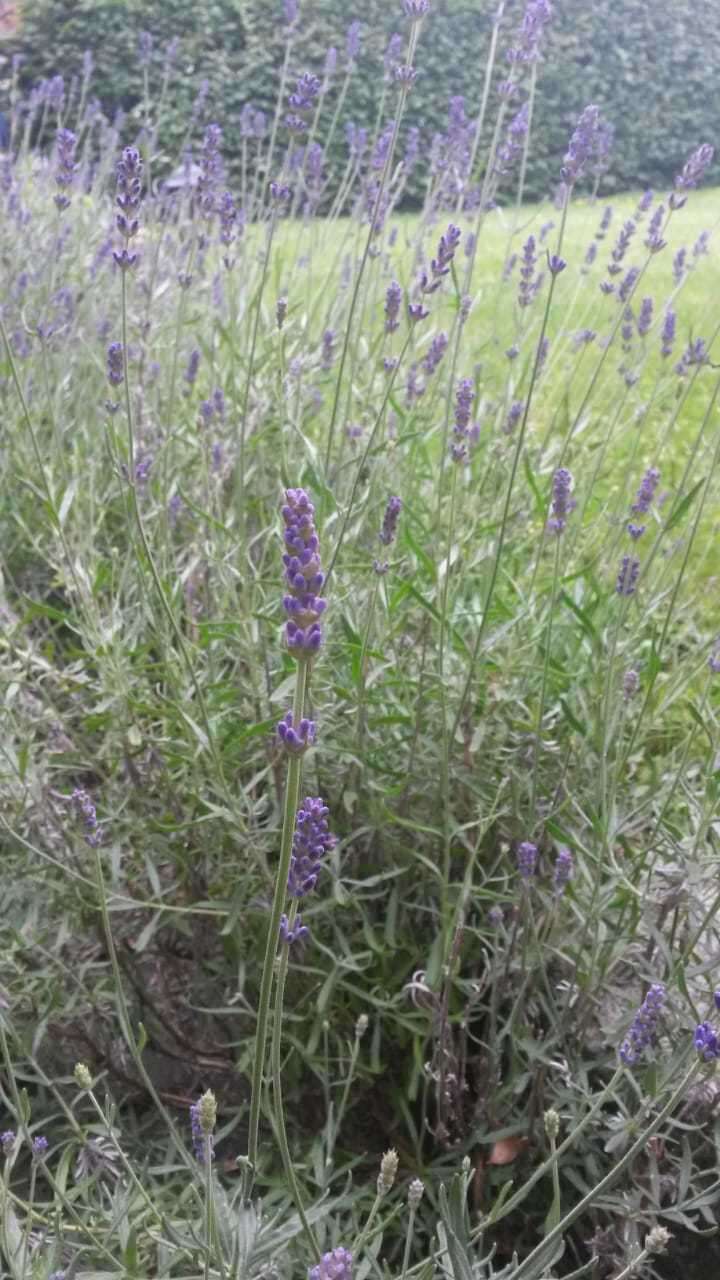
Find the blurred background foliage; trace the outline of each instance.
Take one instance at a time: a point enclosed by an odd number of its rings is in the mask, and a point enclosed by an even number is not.
[[[126,133],[132,134],[143,121],[144,74],[137,57],[138,33],[145,27],[154,40],[146,70],[157,130],[158,160],[177,156],[201,81],[208,80],[208,93],[197,126],[217,119],[225,131],[224,153],[231,166],[240,159],[240,112],[248,101],[271,115],[287,41],[280,0],[25,0],[17,33],[4,40],[6,89],[13,55],[21,54],[20,80],[23,87],[60,73],[68,83],[81,75],[84,51],[91,50],[94,61],[93,90],[111,119],[118,110],[127,113]],[[720,44],[708,36],[718,28],[720,0],[705,0],[701,21],[695,0],[676,0],[661,10],[644,0],[553,0],[554,15],[539,71],[527,195],[540,197],[552,190],[570,130],[583,106],[595,100],[616,130],[611,176],[603,182],[616,188],[667,186],[692,147],[718,136],[720,120]],[[425,146],[446,130],[450,96],[463,94],[469,117],[477,113],[496,0],[433,0],[432,14],[424,26],[417,58],[418,78],[405,119],[405,129],[419,126]],[[349,0],[304,0],[291,51],[289,75],[308,69],[321,73],[328,48],[335,47],[339,54],[330,92],[339,97],[347,67],[346,36],[350,22],[361,20],[361,50],[347,87],[343,119],[374,130],[383,84],[383,54],[393,30],[404,30],[399,1],[365,0],[361,10]],[[348,156],[344,125],[336,129],[326,160],[330,178],[339,176]],[[507,46],[523,10],[520,2],[503,6],[503,47]],[[163,101],[161,91],[167,47],[177,40],[177,50]],[[419,173],[406,194],[411,205],[423,181]],[[318,140],[325,141],[332,113],[324,112]]]

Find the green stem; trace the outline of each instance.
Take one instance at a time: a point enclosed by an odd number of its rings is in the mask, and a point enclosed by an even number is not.
[[[275,957],[277,953],[280,921],[286,896],[295,821],[299,800],[302,770],[302,756],[289,756],[280,852],[266,939],[257,1014],[254,1058],[251,1091],[247,1158],[243,1173],[243,1199],[247,1201],[251,1193],[257,1166],[259,1125],[271,995]],[[303,717],[309,672],[309,662],[301,659],[298,663],[293,706],[293,721],[297,725]]]
[[[550,606],[546,635],[546,640],[542,679],[535,730],[535,738],[533,748],[533,757],[530,814],[530,825],[534,828],[536,806],[539,758],[548,678],[552,636],[552,631],[558,584],[561,532],[557,532]]]
[[[276,212],[273,207],[268,228],[265,251],[263,259],[261,276],[256,300],[246,378],[244,388],[241,414],[238,462],[236,477],[236,498],[240,514],[244,515],[245,487],[245,449],[247,430],[247,418],[251,385],[253,374],[263,296],[268,273],[269,262],[276,223]]]
[[[355,280],[348,314],[344,329],[343,345],[338,369],[325,458],[325,471],[328,472],[333,448],[335,430],[341,395],[343,376],[348,355],[354,316],[360,294],[360,288],[373,239],[377,231],[377,220],[395,149],[401,120],[408,91],[407,86],[403,86],[399,95],[399,99],[393,122],[393,131],[385,159],[371,216],[362,256]],[[413,22],[407,53],[407,63],[411,65],[417,40],[418,24]]]
[[[276,984],[275,1004],[271,1048],[274,1112],[276,1134],[286,1177],[302,1226],[316,1263],[321,1262],[321,1253],[306,1214],[302,1196],[290,1153],[284,1114],[282,1083],[282,1024],[284,992],[287,973],[290,945],[284,942],[281,949]],[[290,914],[290,928],[294,922],[298,907],[294,902]]]

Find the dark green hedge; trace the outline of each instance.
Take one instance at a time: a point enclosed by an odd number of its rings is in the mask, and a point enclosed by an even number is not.
[[[612,165],[606,186],[667,186],[692,146],[717,138],[720,113],[720,43],[713,38],[720,21],[720,0],[675,0],[661,9],[644,0],[557,0],[540,70],[528,188],[530,194],[544,194],[554,186],[568,134],[580,110],[588,101],[598,101],[617,130]],[[137,32],[144,27],[155,36],[149,74],[156,96],[160,88],[164,46],[177,37],[179,52],[159,130],[161,153],[172,163],[183,136],[200,79],[207,78],[211,86],[204,120],[217,119],[225,128],[225,153],[231,161],[239,151],[238,117],[245,101],[272,111],[284,49],[281,0],[57,0],[35,0],[25,5],[21,39],[5,43],[6,51],[23,53],[22,80],[26,87],[41,77],[62,73],[67,81],[80,71],[84,49],[91,48],[96,62],[94,90],[111,116],[119,106],[130,113],[129,133],[140,116],[142,76],[137,57]],[[417,55],[418,81],[410,100],[406,123],[419,125],[426,139],[445,128],[450,94],[464,94],[470,110],[479,100],[491,24],[498,0],[434,0]],[[382,54],[392,29],[405,30],[399,0],[366,0],[361,8],[348,0],[306,0],[292,69],[321,69],[328,45],[336,45],[343,65],[347,25],[360,13],[363,25],[362,51],[348,92],[344,119],[373,127],[382,85]],[[508,3],[505,18],[505,48],[522,12],[522,3]],[[344,127],[338,130],[330,158],[334,172],[345,158]]]

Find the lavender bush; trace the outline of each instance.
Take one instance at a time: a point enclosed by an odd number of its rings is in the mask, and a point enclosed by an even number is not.
[[[6,285],[0,315],[6,468],[0,596],[5,654],[1,822],[5,862],[0,1001],[0,1254],[12,1278],[104,1276],[361,1278],[384,1268],[406,1277],[630,1276],[715,1221],[719,1196],[712,1133],[720,1030],[715,948],[720,663],[714,515],[718,468],[715,266],[702,181],[713,147],[693,138],[671,191],[598,199],[613,153],[604,113],[581,101],[556,165],[557,189],[542,207],[522,204],[539,61],[553,12],[547,0],[496,17],[476,103],[453,98],[446,142],[424,158],[427,194],[418,215],[401,212],[409,171],[419,161],[403,115],[422,67],[430,2],[404,0],[378,81],[375,131],[354,128],[343,107],[364,46],[360,19],[318,76],[301,64],[304,13],[290,0],[278,12],[286,51],[272,119],[247,102],[238,181],[219,127],[203,118],[202,87],[174,170],[155,152],[156,126],[168,84],[151,83],[152,35],[140,41],[148,95],[142,131],[103,117],[86,82],[13,95],[11,149],[0,164]],[[320,119],[348,142],[344,178],[329,199]],[[39,113],[57,136],[47,157],[29,146]]]

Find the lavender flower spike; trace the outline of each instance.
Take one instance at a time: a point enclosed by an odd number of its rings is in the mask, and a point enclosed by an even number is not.
[[[301,914],[296,915],[295,920],[292,926],[287,915],[283,914],[280,919],[279,933],[281,941],[290,947],[297,942],[304,942],[308,940],[310,936],[310,931],[308,927],[303,924]]]
[[[693,1044],[705,1061],[713,1061],[720,1058],[720,1044],[716,1033],[709,1022],[705,1021],[697,1026],[694,1035]]]
[[[562,894],[567,884],[572,877],[574,869],[573,857],[570,850],[563,845],[558,851],[553,873],[553,885],[554,893],[558,896]]]
[[[314,721],[303,717],[295,727],[294,723],[293,710],[289,710],[277,726],[277,735],[286,752],[291,755],[302,755],[316,742],[316,726]]]
[[[704,143],[691,154],[681,172],[675,179],[674,190],[670,197],[670,206],[674,209],[682,208],[686,201],[686,196],[678,196],[678,192],[690,190],[698,186],[704,177],[707,169],[713,161],[714,155],[714,149],[712,145]]]
[[[640,563],[637,558],[626,555],[623,556],[616,584],[616,591],[620,596],[627,597],[631,596],[635,593],[640,567]]]
[[[70,204],[70,199],[66,192],[72,186],[78,166],[75,160],[76,135],[70,129],[62,128],[58,130],[56,143],[57,165],[55,178],[56,184],[60,190],[54,197],[55,204],[59,211],[67,209]]]
[[[130,253],[128,247],[129,242],[139,229],[139,212],[141,197],[141,177],[143,165],[138,150],[133,147],[125,147],[117,164],[117,190],[116,201],[119,211],[116,215],[116,225],[125,243],[123,249],[112,254],[116,263],[122,270],[132,268],[137,260],[137,254]]]
[[[107,374],[109,382],[115,386],[122,384],[124,380],[124,371],[123,348],[121,342],[112,342],[107,349]]]
[[[326,608],[326,601],[317,595],[324,583],[319,554],[319,541],[314,522],[314,507],[303,489],[288,489],[282,513],[285,524],[284,540],[287,550],[283,557],[285,568],[285,580],[289,590],[282,600],[287,615],[286,634],[288,646],[299,659],[310,659],[322,645],[322,631],[320,620]]]
[[[387,288],[385,302],[385,330],[387,334],[396,331],[399,326],[399,314],[402,302],[403,292],[399,283],[393,280]]]
[[[553,477],[553,495],[551,505],[551,515],[547,522],[547,529],[559,535],[564,531],[567,521],[567,517],[576,506],[576,502],[571,495],[573,479],[570,471],[565,468],[557,468]]]
[[[527,880],[534,874],[536,867],[538,852],[537,846],[533,842],[525,841],[520,843],[517,850],[517,865],[518,871],[522,878]]]
[[[590,164],[596,157],[604,137],[599,107],[591,103],[583,111],[571,137],[561,170],[561,177],[566,186],[571,187],[584,176]]]
[[[428,13],[430,6],[430,0],[403,0],[403,7],[406,17],[412,22],[418,21]]]
[[[645,473],[637,493],[636,500],[631,508],[632,514],[644,514],[648,512],[653,501],[660,477],[660,471],[654,467],[650,467]]]
[[[309,1280],[352,1280],[353,1254],[342,1246],[338,1246],[330,1252],[323,1254],[320,1262],[309,1270]],[[405,0],[406,5],[410,0]]]
[[[381,530],[379,534],[380,541],[386,546],[391,545],[396,536],[398,519],[402,506],[402,500],[396,496],[392,496],[388,501],[384,516]]]
[[[666,998],[666,987],[661,983],[652,984],[633,1021],[627,1035],[620,1046],[619,1055],[625,1065],[632,1066],[636,1064],[645,1049],[656,1040],[658,1023],[663,1010]]]
[[[295,829],[292,842],[292,850],[287,887],[289,896],[296,899],[303,897],[315,887],[319,873],[321,859],[336,845],[335,837],[330,834],[327,819],[329,810],[320,797],[312,798],[308,797],[301,808],[297,811]]]

